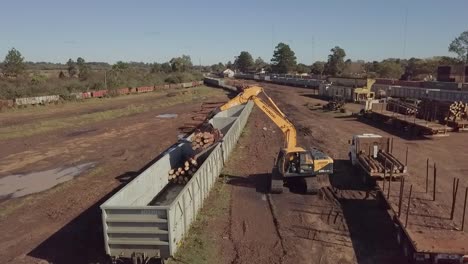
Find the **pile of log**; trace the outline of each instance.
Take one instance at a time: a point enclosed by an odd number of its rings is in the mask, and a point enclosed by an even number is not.
[[[385,168],[384,167],[380,162],[369,156],[364,154],[360,154],[359,157],[360,162],[365,168],[368,172],[375,173],[383,173]]]
[[[377,155],[377,159],[375,159],[371,156],[364,154],[359,155],[360,163],[364,166],[366,170],[372,173],[386,173],[390,174],[393,169],[393,173],[399,173],[404,172],[405,166],[397,159],[389,153],[383,151],[379,151]]]
[[[391,154],[382,150],[378,152],[377,159],[383,164],[384,164],[388,171],[389,173],[393,167],[393,173],[394,173],[404,172],[406,166],[395,157]]]
[[[193,135],[191,141],[192,139],[192,149],[195,150],[200,149],[204,149],[210,146],[219,139],[223,135],[216,129],[211,130],[213,131],[204,131],[206,132],[200,131],[196,131]]]
[[[389,101],[388,99],[388,110],[394,112],[395,112],[406,115],[410,115],[410,116],[419,114],[418,113],[418,107],[412,104],[398,100],[394,99],[390,99]]]
[[[447,117],[448,121],[466,120],[468,115],[468,103],[465,103],[461,101],[456,101],[452,103],[449,108],[449,116]]]
[[[183,124],[183,125],[179,127],[179,131],[185,134],[190,134],[194,132],[195,130],[200,129],[200,127],[205,125],[213,112],[220,106],[224,104],[224,102],[206,102],[201,104],[200,109],[194,112],[191,117],[192,121],[187,122]]]
[[[168,178],[170,182],[177,184],[186,184],[191,178],[194,175],[198,168],[198,162],[193,158],[189,158],[180,166],[170,170],[168,173]]]
[[[437,121],[443,123],[448,120],[447,119],[449,113],[450,103],[451,102],[442,101],[427,99],[423,99],[419,105],[418,110],[417,117],[428,121]]]

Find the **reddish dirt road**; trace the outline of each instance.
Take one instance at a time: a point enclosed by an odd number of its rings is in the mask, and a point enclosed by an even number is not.
[[[177,141],[178,127],[185,122],[190,120],[191,112],[199,109],[202,102],[226,100],[226,95],[218,89],[209,89],[203,96],[187,95],[185,102],[154,109],[154,105],[167,103],[168,96],[143,95],[117,100],[107,99],[102,106],[91,106],[90,111],[106,111],[110,109],[125,108],[133,104],[148,106],[147,111],[123,117],[92,123],[84,127],[60,129],[27,137],[0,141],[2,145],[0,152],[0,176],[44,170],[61,166],[70,166],[87,161],[96,163],[94,168],[76,178],[44,192],[4,201],[0,203],[1,213],[0,230],[2,237],[0,244],[0,258],[2,263],[37,263],[41,260],[52,263],[105,263],[99,205],[155,160],[157,155]],[[52,110],[48,113],[37,114],[39,119],[52,120],[58,117],[83,114],[83,108],[74,112],[67,108],[63,111]],[[6,115],[23,114],[22,113],[2,113],[0,120],[11,123],[14,119],[16,125],[26,124],[35,120],[28,118],[21,122]],[[158,114],[179,114],[176,118],[166,119],[157,117]]]
[[[391,131],[383,130],[352,118],[341,117],[335,114],[309,110],[305,105],[326,102],[313,98],[311,90],[262,83],[246,82],[252,84],[262,85],[277,104],[290,118],[299,130],[299,143],[304,146],[312,146],[319,147],[334,158],[336,172],[331,179],[333,186],[337,189],[336,193],[327,190],[324,200],[319,197],[301,194],[300,185],[292,184],[287,192],[280,195],[269,195],[264,193],[267,175],[272,167],[274,158],[283,140],[281,133],[274,125],[260,110],[254,111],[246,128],[249,136],[241,138],[236,156],[229,162],[227,169],[233,187],[230,224],[227,228],[232,235],[230,239],[232,251],[225,255],[225,263],[399,263],[403,261],[390,217],[373,196],[369,188],[361,183],[348,161],[348,141],[354,134],[367,133],[374,133],[395,138],[395,154],[403,160],[407,145],[410,153],[408,163],[411,177],[406,181],[420,191],[425,187],[426,157],[436,161],[440,166],[437,189],[438,203],[446,206],[436,206],[435,215],[446,214],[451,200],[451,187],[453,177],[460,177],[460,186],[465,187],[468,182],[464,174],[468,168],[466,150],[468,146],[467,134],[454,134],[446,138],[410,141],[399,137]],[[460,223],[462,201],[457,204],[456,222]]]

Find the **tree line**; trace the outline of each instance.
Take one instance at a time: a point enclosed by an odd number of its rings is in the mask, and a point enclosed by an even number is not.
[[[454,65],[464,63],[468,64],[468,30],[462,33],[450,43],[448,50],[458,56],[456,57],[441,56],[423,59],[417,58],[404,59],[392,58],[385,59],[381,61],[374,61],[368,62],[361,60],[354,61],[346,59],[346,53],[344,49],[338,46],[333,47],[330,51],[327,61],[317,61],[310,65],[298,63],[294,51],[286,43],[280,43],[276,46],[270,63],[266,63],[263,59],[259,57],[254,60],[251,54],[247,51],[241,51],[239,55],[235,57],[234,63],[229,62],[225,64],[221,63],[215,64],[210,67],[212,71],[219,72],[227,68],[240,71],[245,73],[250,72],[259,72],[263,70],[267,72],[283,74],[292,73],[310,73],[318,75],[353,77],[375,77],[399,79],[412,80],[410,79],[433,78],[439,65]]]

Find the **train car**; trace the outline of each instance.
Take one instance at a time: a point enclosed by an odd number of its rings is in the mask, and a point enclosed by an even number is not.
[[[128,88],[119,88],[121,89],[117,89],[117,94],[120,95],[126,95],[130,93],[130,89]]]
[[[14,107],[15,103],[14,104],[14,100],[0,100],[0,111],[6,109]]]
[[[100,98],[105,97],[108,93],[108,91],[106,90],[100,90],[96,91],[92,91],[91,93],[91,97],[94,98]]]
[[[49,95],[47,96],[28,97],[26,98],[16,98],[15,101],[15,105],[19,106],[36,105],[44,105],[49,103],[58,102],[59,102],[60,98],[60,96],[58,95]]]
[[[154,91],[154,87],[152,86],[145,86],[141,87],[137,87],[136,89],[138,94],[139,93],[143,93],[150,92]]]

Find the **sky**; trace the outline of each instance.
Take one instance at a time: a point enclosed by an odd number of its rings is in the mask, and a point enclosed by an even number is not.
[[[236,0],[232,1],[216,1],[142,0],[138,1],[102,0],[59,1],[47,0],[36,1],[10,0],[0,0],[0,61],[6,55],[7,51],[13,47],[19,50],[27,61],[65,62],[70,58],[82,57],[87,61],[102,61],[112,63],[120,61],[164,62],[183,54],[190,55],[194,64],[208,65],[232,60],[243,50],[250,52],[254,58],[261,57],[267,62],[271,59],[275,45],[282,41],[290,46],[296,54],[298,62],[310,64],[318,60],[326,61],[331,48],[338,46],[346,50],[347,59],[379,60],[391,57],[395,58],[426,57],[449,55],[448,44],[462,32],[468,30],[468,0],[462,0],[385,0],[271,1]]]

